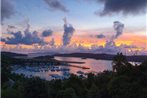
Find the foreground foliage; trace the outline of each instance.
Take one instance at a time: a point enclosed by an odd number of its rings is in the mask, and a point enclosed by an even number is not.
[[[12,59],[8,57],[2,57],[2,73],[1,71],[2,79],[2,88],[1,92],[2,98],[147,98],[147,62],[142,62],[142,63],[138,65],[134,65],[130,64],[124,56],[120,53],[118,53],[118,54],[114,59],[112,64],[113,66],[113,71],[105,71],[96,75],[89,73],[87,78],[84,78],[84,79],[72,74],[69,79],[61,80],[55,80],[49,81],[43,80],[37,77],[29,78],[27,78],[22,75],[18,75],[10,73],[10,67],[11,61]]]

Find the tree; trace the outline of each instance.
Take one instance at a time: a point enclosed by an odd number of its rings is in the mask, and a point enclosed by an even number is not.
[[[77,96],[73,88],[68,88],[64,90],[61,90],[56,97],[57,98],[77,98]]]
[[[101,94],[100,96],[100,92],[98,88],[95,84],[92,84],[91,88],[89,89],[88,94],[89,97],[87,98],[100,98]]]
[[[112,78],[112,79],[109,83],[108,88],[109,92],[112,97],[113,98],[146,98],[147,96],[147,94],[144,92],[147,92],[147,91],[144,90],[147,88],[142,87],[142,85],[137,81],[131,81],[131,80],[130,78],[132,77],[129,77],[126,75],[120,75],[122,76],[117,76]]]
[[[5,88],[7,89],[2,89],[1,93],[1,97],[4,98],[20,98],[22,97],[18,96],[18,92],[19,93],[16,89],[10,88]]]
[[[8,80],[9,82],[10,74],[10,70],[11,58],[7,56],[2,55],[1,58],[1,80],[2,86],[3,88],[3,84],[7,82]]]
[[[34,78],[28,79],[24,84],[24,98],[48,98],[47,88],[45,84],[45,81],[40,79],[41,78],[35,77]]]
[[[112,63],[113,71],[113,72],[117,72],[119,70],[123,67],[127,67],[128,63],[129,64],[125,56],[121,53],[117,53],[117,54],[114,58]]]

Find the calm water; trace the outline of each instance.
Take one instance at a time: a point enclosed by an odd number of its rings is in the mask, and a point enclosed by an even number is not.
[[[55,57],[55,59],[62,61],[70,61],[81,62],[85,62],[81,64],[75,63],[69,63],[69,64],[78,66],[83,67],[87,67],[91,69],[84,69],[75,67],[65,66],[59,66],[59,68],[66,68],[71,69],[67,72],[69,73],[73,73],[79,75],[77,72],[80,71],[85,73],[94,72],[101,72],[105,70],[112,70],[111,62],[113,61],[103,60],[88,59],[90,58],[86,59],[84,59],[73,57]],[[36,68],[38,67],[34,67],[31,69],[41,69],[44,71],[33,72],[35,71],[26,70],[26,68],[23,67],[17,68],[17,70],[12,71],[18,74],[24,74],[26,76],[37,76],[43,79],[50,80],[53,78],[51,75],[54,74],[61,76],[63,76],[64,72],[65,71],[52,71],[47,67],[44,69],[40,67]],[[49,69],[47,70],[45,72],[45,69]]]
[[[104,60],[102,60],[90,59],[91,58],[85,59],[74,57],[56,57],[54,58],[60,61],[69,61],[82,62],[86,62],[82,64],[72,63],[70,63],[68,64],[75,65],[83,67],[87,67],[91,69],[84,69],[72,67],[70,69],[72,70],[69,70],[73,73],[75,73],[79,70],[86,72],[101,72],[105,70],[112,70],[112,66],[111,65],[112,61]]]

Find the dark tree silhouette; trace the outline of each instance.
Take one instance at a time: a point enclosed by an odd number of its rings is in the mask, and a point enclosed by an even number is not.
[[[112,63],[113,71],[114,72],[116,72],[124,66],[127,66],[129,64],[126,57],[121,53],[117,53],[117,54],[114,58]]]

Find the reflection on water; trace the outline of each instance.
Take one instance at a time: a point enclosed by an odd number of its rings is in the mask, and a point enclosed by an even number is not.
[[[69,75],[67,74],[69,73],[73,73],[79,75],[77,72],[80,71],[85,73],[94,72],[101,72],[105,70],[112,70],[111,62],[113,61],[104,60],[100,60],[90,59],[89,58],[85,59],[73,57],[56,57],[54,58],[61,61],[65,61],[80,62],[85,62],[81,64],[82,63],[78,64],[80,63],[69,63],[70,65],[74,65],[82,67],[87,67],[91,69],[84,69],[76,67],[64,66],[62,66],[62,65],[58,67],[58,69],[62,69],[64,68],[71,69],[68,72],[68,73],[64,73],[66,72],[62,70],[58,71],[51,71],[50,67],[45,65],[46,67],[44,69],[41,67],[34,67],[32,68],[33,70],[36,69],[40,71],[34,71],[36,72],[32,71],[26,69],[28,68],[21,67],[16,70],[12,71],[18,74],[24,74],[26,76],[37,76],[43,79],[50,80],[54,77],[51,76],[54,75],[57,77],[61,76],[59,77],[62,78],[62,76]]]
[[[74,63],[70,63],[68,64],[75,65],[85,67],[91,68],[89,69],[81,69],[73,67],[70,67],[71,71],[70,69],[71,73],[75,73],[80,70],[84,72],[101,72],[105,70],[112,70],[111,62],[113,61],[104,60],[100,60],[92,59],[89,58],[85,59],[73,57],[55,57],[55,59],[62,61],[69,61],[82,62],[86,62],[82,64]]]
[[[23,67],[20,65],[15,65],[17,66],[13,66],[12,69],[13,70],[12,73],[21,74],[23,74],[28,77],[36,76],[41,78],[42,79],[50,80],[53,79],[52,75],[57,75],[61,76],[65,75],[65,71],[61,70],[63,71],[58,71],[56,70],[52,71],[52,67],[54,66],[48,66],[45,68],[40,67],[42,66],[31,67],[27,66]],[[63,69],[65,69],[66,68],[67,70],[67,66],[58,66],[58,68]],[[31,70],[29,69],[27,68],[31,68]],[[36,69],[38,70],[33,70]],[[56,77],[59,78],[61,77]]]

